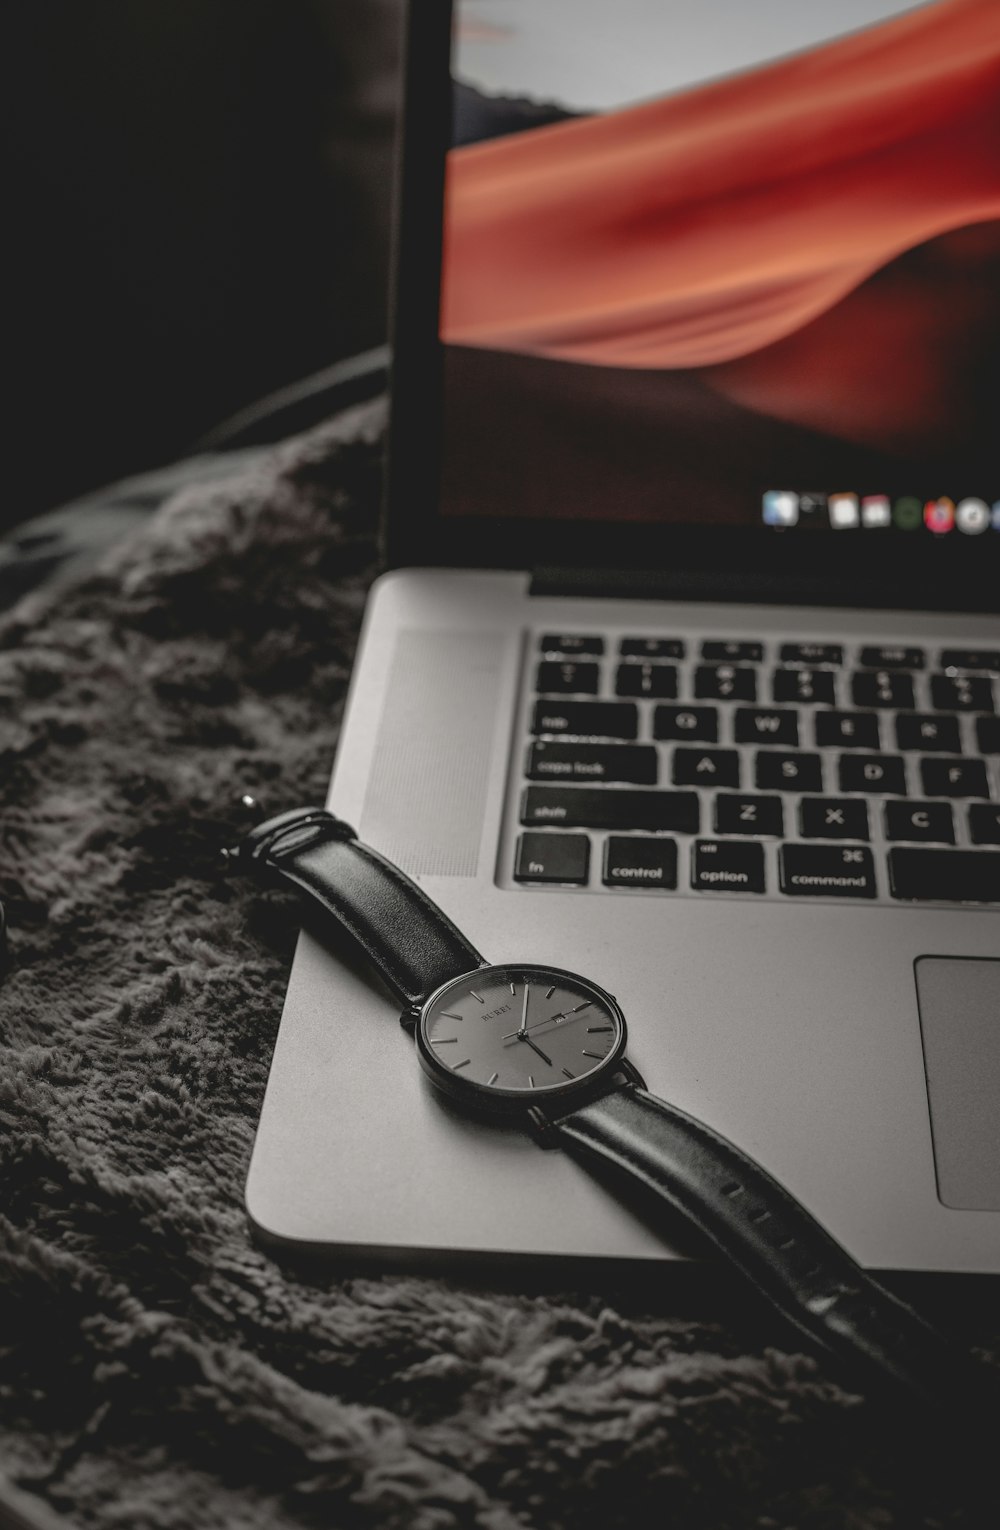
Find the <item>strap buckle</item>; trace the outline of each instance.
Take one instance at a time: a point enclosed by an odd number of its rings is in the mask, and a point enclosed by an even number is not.
[[[235,846],[225,848],[222,853],[226,864],[240,863],[244,868],[259,871],[280,858],[288,850],[301,848],[305,843],[333,840],[347,841],[357,838],[355,829],[323,807],[305,807],[287,811],[257,823]],[[243,813],[259,811],[259,806],[252,796],[245,794],[239,799]]]

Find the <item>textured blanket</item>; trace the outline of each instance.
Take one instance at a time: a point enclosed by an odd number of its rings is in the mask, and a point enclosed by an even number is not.
[[[0,1433],[3,1473],[41,1524],[275,1530],[303,1526],[505,1530],[675,1526],[714,1530],[877,1530],[995,1523],[992,1510],[948,1450],[933,1450],[796,1345],[769,1314],[665,1282],[657,1297],[588,1286],[559,1291],[284,1266],[248,1237],[241,1192],[295,937],[295,906],[222,875],[217,852],[236,790],[249,787],[275,809],[324,796],[372,555],[382,407],[364,407],[213,482],[189,484],[96,573],[58,594],[27,596],[0,626],[0,887],[12,928],[0,993]],[[999,1322],[967,1337],[996,1350]]]

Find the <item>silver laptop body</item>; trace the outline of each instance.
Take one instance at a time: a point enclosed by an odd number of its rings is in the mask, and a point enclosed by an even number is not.
[[[435,299],[441,241],[429,236],[447,141],[448,7],[420,7],[411,32],[393,438],[389,468],[388,563],[369,600],[327,805],[423,885],[489,961],[550,963],[582,973],[616,996],[629,1022],[630,1054],[649,1086],[757,1157],[865,1266],[898,1271],[1000,1272],[1000,761],[995,718],[1000,709],[1000,525],[977,534],[739,526],[715,530],[716,555],[691,528],[626,527],[620,539],[574,520],[440,514],[450,468],[433,443],[458,419],[442,385]],[[562,1154],[542,1151],[525,1134],[461,1117],[432,1092],[390,998],[349,951],[300,936],[248,1177],[246,1207],[258,1235],[286,1247],[401,1264],[537,1256],[662,1262],[702,1251],[682,1228],[654,1229]],[[959,482],[955,497],[1000,498],[1000,468],[989,481]],[[948,488],[914,464],[907,488],[926,499]],[[493,11],[472,1],[468,59]],[[822,734],[873,717],[877,740]],[[892,25],[906,7],[871,4],[870,25]],[[845,487],[817,464],[816,480],[827,494]]]

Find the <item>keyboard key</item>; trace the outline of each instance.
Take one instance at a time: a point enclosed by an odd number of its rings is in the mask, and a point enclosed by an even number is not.
[[[963,797],[990,797],[985,763],[981,759],[928,759],[919,761],[923,790],[930,796]]]
[[[866,646],[861,649],[858,661],[861,667],[879,669],[923,669],[926,661],[924,651],[918,647],[896,646]]]
[[[526,774],[530,780],[614,781],[648,785],[656,785],[658,765],[657,752],[652,745],[606,744],[551,742],[533,743],[529,748]]]
[[[968,815],[970,838],[974,844],[1000,845],[1000,806],[994,804],[976,803],[969,806]]]
[[[990,713],[995,710],[990,679],[984,676],[953,676],[937,674],[931,676],[931,697],[934,706],[944,711],[972,711]]]
[[[783,663],[799,663],[807,665],[818,665],[822,664],[839,665],[843,664],[843,647],[839,644],[804,642],[802,643],[783,643],[780,648],[780,658]]]
[[[722,834],[735,834],[747,836],[780,836],[784,833],[782,799],[777,796],[720,793],[716,798],[715,809],[715,832]]]
[[[622,638],[619,651],[622,656],[652,660],[657,659],[681,659],[685,657],[685,644],[682,640],[674,638]]]
[[[868,804],[862,800],[846,798],[808,797],[803,799],[800,808],[800,824],[803,837],[813,838],[867,840],[869,835]]]
[[[558,824],[567,827],[588,827],[613,830],[638,829],[669,831],[692,834],[698,832],[700,817],[698,793],[616,788],[530,786],[525,789],[522,800],[521,820],[525,825]]]
[[[783,893],[795,896],[875,898],[876,890],[874,863],[871,850],[863,846],[833,846],[785,844],[779,850],[780,887]]]
[[[694,670],[695,697],[703,699],[735,700],[753,702],[756,698],[756,670],[730,665],[700,666]]]
[[[885,670],[879,670],[869,674],[863,673],[851,675],[852,700],[859,707],[912,709],[915,703],[912,677],[908,674]]]
[[[596,694],[599,688],[599,667],[596,663],[565,661],[543,661],[537,666],[536,689],[541,692],[560,694]]]
[[[847,792],[862,792],[903,796],[907,795],[904,760],[901,756],[884,754],[842,755],[839,761],[840,790]]]
[[[951,753],[961,752],[959,724],[957,717],[940,714],[914,713],[903,713],[895,719],[897,746],[904,750],[940,751]]]
[[[1000,675],[1000,650],[974,649],[946,649],[941,652],[940,665],[942,669],[953,668],[964,670],[981,670]]]
[[[562,734],[585,737],[602,737],[634,740],[638,735],[638,711],[634,703],[622,702],[540,701],[535,704],[531,731],[536,734],[543,733]]]
[[[714,707],[700,706],[669,706],[661,705],[654,708],[653,723],[653,737],[658,740],[695,740],[713,742],[718,740],[718,713]]]
[[[730,841],[698,840],[693,847],[691,885],[697,891],[736,891],[762,893],[766,890],[763,847],[753,843],[739,843]]]
[[[979,750],[985,754],[1000,754],[1000,717],[981,717],[976,719],[976,732]]]
[[[763,658],[763,644],[757,641],[721,640],[706,640],[701,645],[701,657],[708,661],[717,661],[733,663],[742,662],[760,662]]]
[[[605,646],[603,638],[599,636],[590,636],[574,634],[546,634],[540,640],[539,647],[542,652],[574,657],[580,655],[603,655]]]
[[[880,746],[879,721],[877,713],[844,711],[820,711],[815,714],[816,745],[821,746],[832,746],[878,750]]]
[[[886,837],[891,840],[923,841],[934,841],[952,844],[955,838],[952,810],[948,803],[888,801],[885,805],[885,819]]]
[[[648,886],[672,889],[677,887],[677,846],[674,840],[666,838],[645,838],[634,836],[609,836],[605,843],[603,870],[603,881],[606,886]]]
[[[738,753],[732,750],[689,748],[679,746],[674,749],[672,782],[677,785],[719,786],[736,787],[740,786],[740,759]]]
[[[517,843],[514,876],[516,880],[526,882],[586,884],[588,876],[590,847],[589,838],[583,834],[529,833],[521,834]]]
[[[906,900],[961,902],[1000,902],[1000,853],[978,850],[901,848],[889,850],[888,859],[891,891],[894,898]]]
[[[776,702],[797,702],[832,705],[836,699],[834,674],[830,671],[801,668],[797,669],[778,669],[772,673],[772,694]]]
[[[755,781],[756,786],[765,790],[771,789],[792,790],[807,792],[822,792],[823,788],[821,757],[816,754],[775,751],[757,753]]]
[[[736,743],[771,743],[797,746],[799,742],[798,729],[798,714],[792,709],[736,708],[734,723],[735,731],[734,735]]]
[[[667,664],[629,662],[618,665],[616,674],[615,693],[620,696],[648,696],[658,698],[675,698],[678,692],[676,667]]]

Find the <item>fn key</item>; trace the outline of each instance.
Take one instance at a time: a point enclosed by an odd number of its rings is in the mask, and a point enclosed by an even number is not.
[[[588,876],[590,844],[586,834],[528,833],[521,834],[517,844],[514,875],[516,881],[536,883],[585,884]]]

